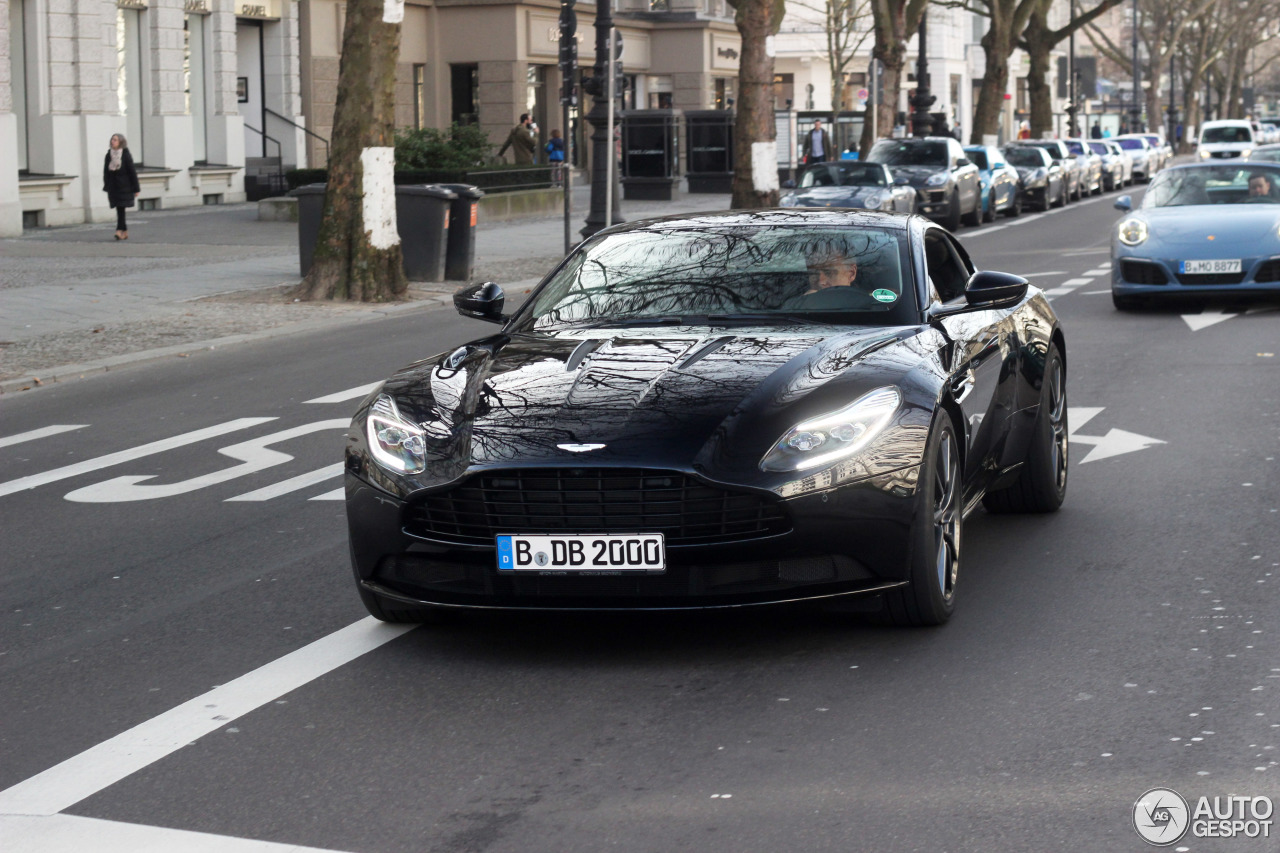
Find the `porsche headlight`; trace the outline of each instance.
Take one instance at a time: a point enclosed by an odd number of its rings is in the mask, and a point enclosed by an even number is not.
[[[925,185],[931,187],[937,187],[945,185],[947,181],[947,173],[933,173],[925,180]]]
[[[762,460],[759,467],[767,471],[803,471],[831,464],[860,452],[886,427],[901,404],[901,394],[895,387],[886,386],[867,393],[845,408],[799,423],[784,434]]]
[[[1120,240],[1124,245],[1131,246],[1139,245],[1148,238],[1148,228],[1145,222],[1139,219],[1132,218],[1122,221],[1119,226],[1118,235]]]
[[[873,193],[865,198],[864,203],[865,207],[869,209],[879,209],[885,200],[884,194],[878,193]]]
[[[1047,178],[1048,172],[1044,167],[1037,167],[1030,177],[1036,181]]]
[[[366,423],[366,438],[373,458],[383,467],[397,473],[409,474],[422,473],[426,466],[425,430],[401,416],[392,396],[384,394],[379,396],[369,411]]]

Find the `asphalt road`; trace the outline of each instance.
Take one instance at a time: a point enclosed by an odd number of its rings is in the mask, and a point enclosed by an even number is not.
[[[1280,795],[1280,311],[1233,306],[1118,314],[1106,296],[1110,197],[959,233],[978,266],[1026,274],[1050,293],[1066,329],[1073,453],[1066,506],[1054,516],[968,518],[957,615],[941,630],[891,630],[852,616],[797,610],[626,617],[486,616],[409,630],[369,624],[352,587],[335,463],[358,390],[399,366],[491,329],[440,310],[161,362],[4,398],[0,409],[0,847],[7,851],[286,851],[298,846],[365,853],[477,851],[1141,851],[1130,813],[1142,792],[1165,785],[1187,796]],[[1271,839],[1184,840],[1176,850],[1277,850]]]

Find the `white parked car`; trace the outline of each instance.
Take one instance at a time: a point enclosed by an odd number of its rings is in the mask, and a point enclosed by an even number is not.
[[[1197,154],[1200,160],[1243,157],[1247,157],[1258,143],[1251,124],[1244,120],[1215,120],[1204,123],[1200,130]]]

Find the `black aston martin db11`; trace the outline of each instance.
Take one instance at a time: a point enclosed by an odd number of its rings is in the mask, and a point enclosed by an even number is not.
[[[461,315],[500,324],[500,332],[403,368],[366,399],[355,416],[346,452],[346,502],[356,586],[371,614],[388,621],[422,621],[447,608],[619,609],[724,607],[876,593],[892,621],[918,625],[943,623],[952,613],[961,563],[963,518],[981,501],[991,512],[1047,512],[1060,507],[1068,480],[1064,334],[1046,298],[1016,275],[976,270],[954,236],[920,216],[834,210],[773,210],[673,217],[617,226],[586,240],[546,277],[519,309],[507,314],[498,284],[474,284],[454,296]]]

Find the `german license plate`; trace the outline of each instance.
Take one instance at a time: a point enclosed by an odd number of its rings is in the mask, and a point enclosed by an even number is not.
[[[1187,260],[1179,263],[1179,272],[1183,274],[1239,273],[1242,268],[1242,259],[1218,259],[1216,260]]]
[[[626,571],[660,573],[665,571],[665,551],[663,534],[634,534],[504,535],[496,536],[498,571],[523,571],[590,574]]]

